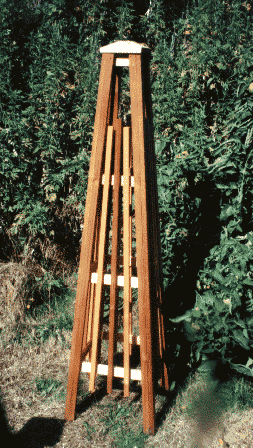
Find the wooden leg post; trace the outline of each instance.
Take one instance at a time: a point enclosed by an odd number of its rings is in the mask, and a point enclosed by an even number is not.
[[[153,434],[155,430],[154,413],[155,415],[154,390],[154,374],[152,342],[151,307],[150,268],[151,266],[150,261],[148,233],[148,214],[147,205],[148,201],[147,194],[146,178],[147,174],[146,169],[145,150],[144,119],[145,121],[143,99],[143,76],[141,68],[141,55],[129,54],[131,111],[132,123],[133,153],[134,182],[135,188],[135,206],[136,238],[138,275],[139,295],[138,293],[139,311],[140,340],[142,383],[143,415],[144,432]]]
[[[103,193],[102,214],[100,234],[98,258],[98,270],[96,292],[95,300],[94,319],[92,339],[91,372],[89,390],[94,393],[95,387],[95,379],[97,366],[98,350],[98,343],[100,331],[99,325],[101,321],[101,305],[102,289],[104,278],[104,268],[105,246],[105,241],[107,217],[108,205],[109,190],[111,178],[111,161],[113,138],[113,127],[109,125],[108,130],[106,149],[105,172],[105,180]]]
[[[123,236],[124,264],[124,396],[129,397],[130,369],[130,290],[131,286],[130,269],[130,231],[129,227],[130,209],[130,191],[129,187],[130,177],[130,142],[129,127],[123,127],[123,177],[124,181],[123,190],[123,221],[124,225]]]
[[[118,295],[117,279],[118,255],[119,233],[119,207],[120,185],[121,181],[120,174],[121,148],[122,144],[122,120],[118,119],[116,123],[115,142],[114,180],[113,191],[113,210],[112,233],[112,244],[111,267],[111,280],[110,303],[109,337],[108,360],[107,392],[112,394],[113,371],[114,367],[113,363],[113,359],[116,343],[117,319],[118,315],[117,310],[118,303],[117,299]]]
[[[114,54],[104,54],[102,60],[99,87],[93,139],[86,203],[80,260],[75,308],[75,312],[70,359],[65,414],[65,419],[73,421],[75,417],[75,412],[78,382],[81,368],[82,352],[82,346],[84,331],[84,326],[85,318],[88,314],[88,309],[87,304],[91,273],[92,248],[94,236],[95,220],[98,207],[98,200],[101,176],[102,161],[103,151],[106,133],[107,115],[109,104],[114,58]]]

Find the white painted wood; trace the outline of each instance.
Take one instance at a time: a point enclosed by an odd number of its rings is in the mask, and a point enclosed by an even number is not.
[[[133,380],[141,381],[141,370],[135,369],[130,369],[130,379]],[[103,375],[107,376],[108,374],[108,365],[98,364],[97,367],[97,374],[99,375]],[[114,377],[123,378],[124,378],[124,368],[122,367],[115,366],[114,369]],[[91,363],[89,362],[83,362],[82,365],[82,372],[86,372],[90,373],[91,371]]]
[[[134,187],[134,176],[131,176],[131,186]],[[121,186],[125,185],[124,184],[124,177],[122,174],[121,179]],[[111,185],[114,185],[114,175],[112,175],[111,178]],[[102,183],[104,186],[105,178],[105,174],[103,174],[102,177]]]
[[[131,287],[134,288],[138,288],[138,277],[131,277]],[[104,284],[107,285],[111,285],[111,274],[105,274],[104,277]],[[120,286],[124,287],[124,276],[117,276],[117,285]],[[93,272],[91,275],[91,283],[97,283],[97,280],[98,274]]]
[[[129,66],[129,59],[127,58],[117,58],[115,64],[117,66],[127,66],[125,67]]]
[[[130,335],[130,343],[134,343],[136,345],[140,345],[140,336]]]
[[[145,44],[144,43],[140,44],[136,42],[132,41],[117,41],[115,42],[110,44],[106,46],[100,48],[100,53],[111,53],[116,54],[114,53],[127,54],[140,54],[145,50],[149,50],[150,52],[150,48]]]

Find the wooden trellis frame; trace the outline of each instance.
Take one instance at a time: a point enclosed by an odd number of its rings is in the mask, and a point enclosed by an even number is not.
[[[144,433],[154,434],[155,428],[155,409],[154,388],[158,379],[168,390],[168,375],[165,360],[165,347],[163,317],[161,311],[162,274],[156,173],[149,71],[150,50],[146,45],[128,41],[118,41],[100,49],[102,59],[89,174],[78,279],[66,401],[65,420],[74,420],[76,404],[78,382],[81,369],[89,373],[89,389],[92,393],[95,389],[95,379],[97,374],[107,375],[107,391],[112,393],[113,377],[124,377],[124,396],[128,396],[130,380],[141,380],[142,385]],[[120,76],[117,67],[128,66],[130,78],[131,126],[122,127],[122,120],[118,118]],[[132,287],[138,287],[139,325],[140,336],[132,335],[132,316],[131,311]],[[110,284],[110,317],[108,333],[103,332],[103,284]],[[119,286],[124,286],[124,297],[123,334],[118,334],[117,323],[117,299]],[[130,364],[131,349],[134,344],[140,344],[141,370],[131,369]],[[132,257],[132,217],[131,206],[133,187],[135,202],[136,248],[136,258]],[[123,257],[119,255],[120,221],[120,190],[122,186],[123,198]],[[113,360],[118,340],[123,342],[123,367],[114,366]],[[102,339],[109,339],[108,358],[108,365],[99,364]],[[111,248],[111,255],[108,257],[109,233],[109,224],[112,211]],[[111,264],[111,274],[105,274],[107,263]],[[119,274],[120,259],[123,264],[123,276]],[[132,269],[137,266],[137,277],[132,277]]]

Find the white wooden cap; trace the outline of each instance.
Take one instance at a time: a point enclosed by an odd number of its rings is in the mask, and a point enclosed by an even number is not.
[[[143,52],[144,51],[150,50],[150,48],[145,44],[144,43],[140,44],[136,42],[132,41],[117,41],[115,42],[110,44],[106,46],[100,48],[100,53],[111,53],[116,54],[114,53],[127,54],[139,54]]]

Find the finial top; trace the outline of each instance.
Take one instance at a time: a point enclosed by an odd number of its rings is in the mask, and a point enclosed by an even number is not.
[[[100,53],[108,53],[133,54],[139,54],[143,52],[144,51],[150,51],[150,49],[146,44],[142,43],[140,44],[136,42],[132,41],[117,41],[115,42],[110,44],[106,46],[100,48]]]

